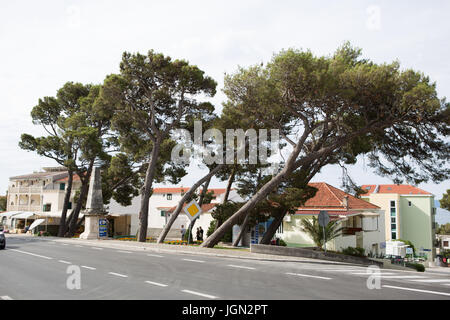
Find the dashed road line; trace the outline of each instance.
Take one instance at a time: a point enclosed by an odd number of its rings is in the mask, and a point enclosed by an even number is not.
[[[193,291],[189,290],[180,290],[183,292],[199,296],[211,299],[217,299],[219,298],[211,295],[206,294]]]
[[[95,247],[91,247],[92,249],[99,250],[103,250],[103,248]]]
[[[245,266],[233,265],[227,265],[230,267],[244,269],[254,270],[257,268]]]
[[[433,291],[428,290],[424,290],[412,288],[399,287],[395,286],[384,285],[381,287],[388,288],[402,290],[417,292],[424,293],[434,294],[439,295],[450,296],[450,293]]]
[[[379,276],[383,277],[385,276],[398,275],[395,273],[388,273],[390,272],[384,273],[370,272],[360,273],[356,272],[358,273],[351,273],[349,274],[356,275],[362,275]]]
[[[69,264],[69,265],[73,263],[67,261],[61,260],[57,261],[64,264]]]
[[[91,270],[96,270],[96,268],[87,266],[82,266],[80,267],[86,269]]]
[[[168,285],[155,282],[149,281],[145,281],[145,283],[158,286],[163,287],[167,287]]]
[[[192,262],[204,263],[205,261],[198,260],[188,259],[181,259],[185,261]]]
[[[159,255],[151,254],[147,254],[147,256],[154,257],[163,258],[163,256]]]
[[[109,272],[110,275],[118,276],[119,277],[128,278],[128,276],[126,275],[121,274],[112,272]]]
[[[450,279],[424,279],[420,280],[411,280],[416,282],[431,283],[437,283],[448,282],[446,283],[450,282]]]
[[[387,279],[422,279],[425,277],[421,276],[417,276],[411,275],[410,276],[406,275],[407,276],[399,275],[394,275],[392,276],[382,276],[382,278]]]
[[[321,279],[326,280],[330,280],[333,278],[326,277],[316,276],[303,274],[293,273],[285,273],[288,275],[292,275],[301,277],[305,277]]]
[[[133,252],[127,251],[119,250],[116,252],[123,253],[130,254]]]
[[[27,254],[33,256],[46,259],[48,260],[52,260],[53,258],[45,256],[32,253],[19,250],[15,249],[10,249],[10,251],[13,251],[18,252],[23,254]]]

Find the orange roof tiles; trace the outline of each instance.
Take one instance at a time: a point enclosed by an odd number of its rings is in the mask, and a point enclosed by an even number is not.
[[[432,194],[428,192],[411,185],[402,185],[388,184],[384,184],[382,185],[378,185],[378,189],[375,193],[388,194],[395,194],[410,195],[408,194],[417,195],[430,195]],[[365,195],[374,193],[377,187],[377,185],[364,185],[360,188],[368,192]]]
[[[309,185],[318,189],[315,196],[307,200],[305,204],[297,210],[341,210],[345,211],[350,210],[377,209],[379,209],[379,207],[366,201],[357,198],[345,192],[326,183],[323,182],[319,183],[309,183]],[[347,197],[347,207],[345,204],[345,197]]]

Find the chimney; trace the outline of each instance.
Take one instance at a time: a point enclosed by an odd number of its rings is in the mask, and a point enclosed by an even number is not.
[[[348,198],[350,198],[346,195],[345,195],[342,202],[344,207],[346,208],[347,211],[349,207],[348,206]]]

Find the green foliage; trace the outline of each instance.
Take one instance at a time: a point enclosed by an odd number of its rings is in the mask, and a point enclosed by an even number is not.
[[[7,207],[7,196],[0,196],[0,212],[5,211],[6,211]]]
[[[436,231],[437,234],[441,234],[448,235],[450,234],[450,223],[445,223],[447,224],[439,225],[439,226]]]
[[[307,218],[302,219],[300,224],[303,231],[307,233],[313,240],[317,247],[322,248],[324,244],[324,239],[323,228],[319,225],[317,217],[313,216],[311,219]],[[341,235],[342,228],[338,228],[339,224],[337,220],[333,221],[330,221],[328,225],[325,228],[325,234],[327,242],[336,238]]]
[[[443,194],[443,198],[440,200],[440,207],[447,210],[450,210],[450,189],[448,189],[446,193]]]
[[[347,255],[363,257],[365,256],[365,252],[364,248],[355,247],[357,248],[352,247],[348,247],[342,250],[342,252],[343,254]]]
[[[417,263],[412,263],[409,262],[405,263],[405,266],[411,268],[412,268],[418,271],[419,272],[425,272],[425,266],[423,264]]]

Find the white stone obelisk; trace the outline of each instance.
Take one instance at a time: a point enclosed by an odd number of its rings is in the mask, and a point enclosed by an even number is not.
[[[82,213],[85,215],[85,230],[80,236],[81,239],[88,239],[86,240],[106,238],[104,237],[100,237],[99,226],[99,219],[104,218],[107,212],[104,209],[102,192],[101,183],[101,173],[99,167],[95,167],[91,175],[89,188],[86,206],[86,210]]]

